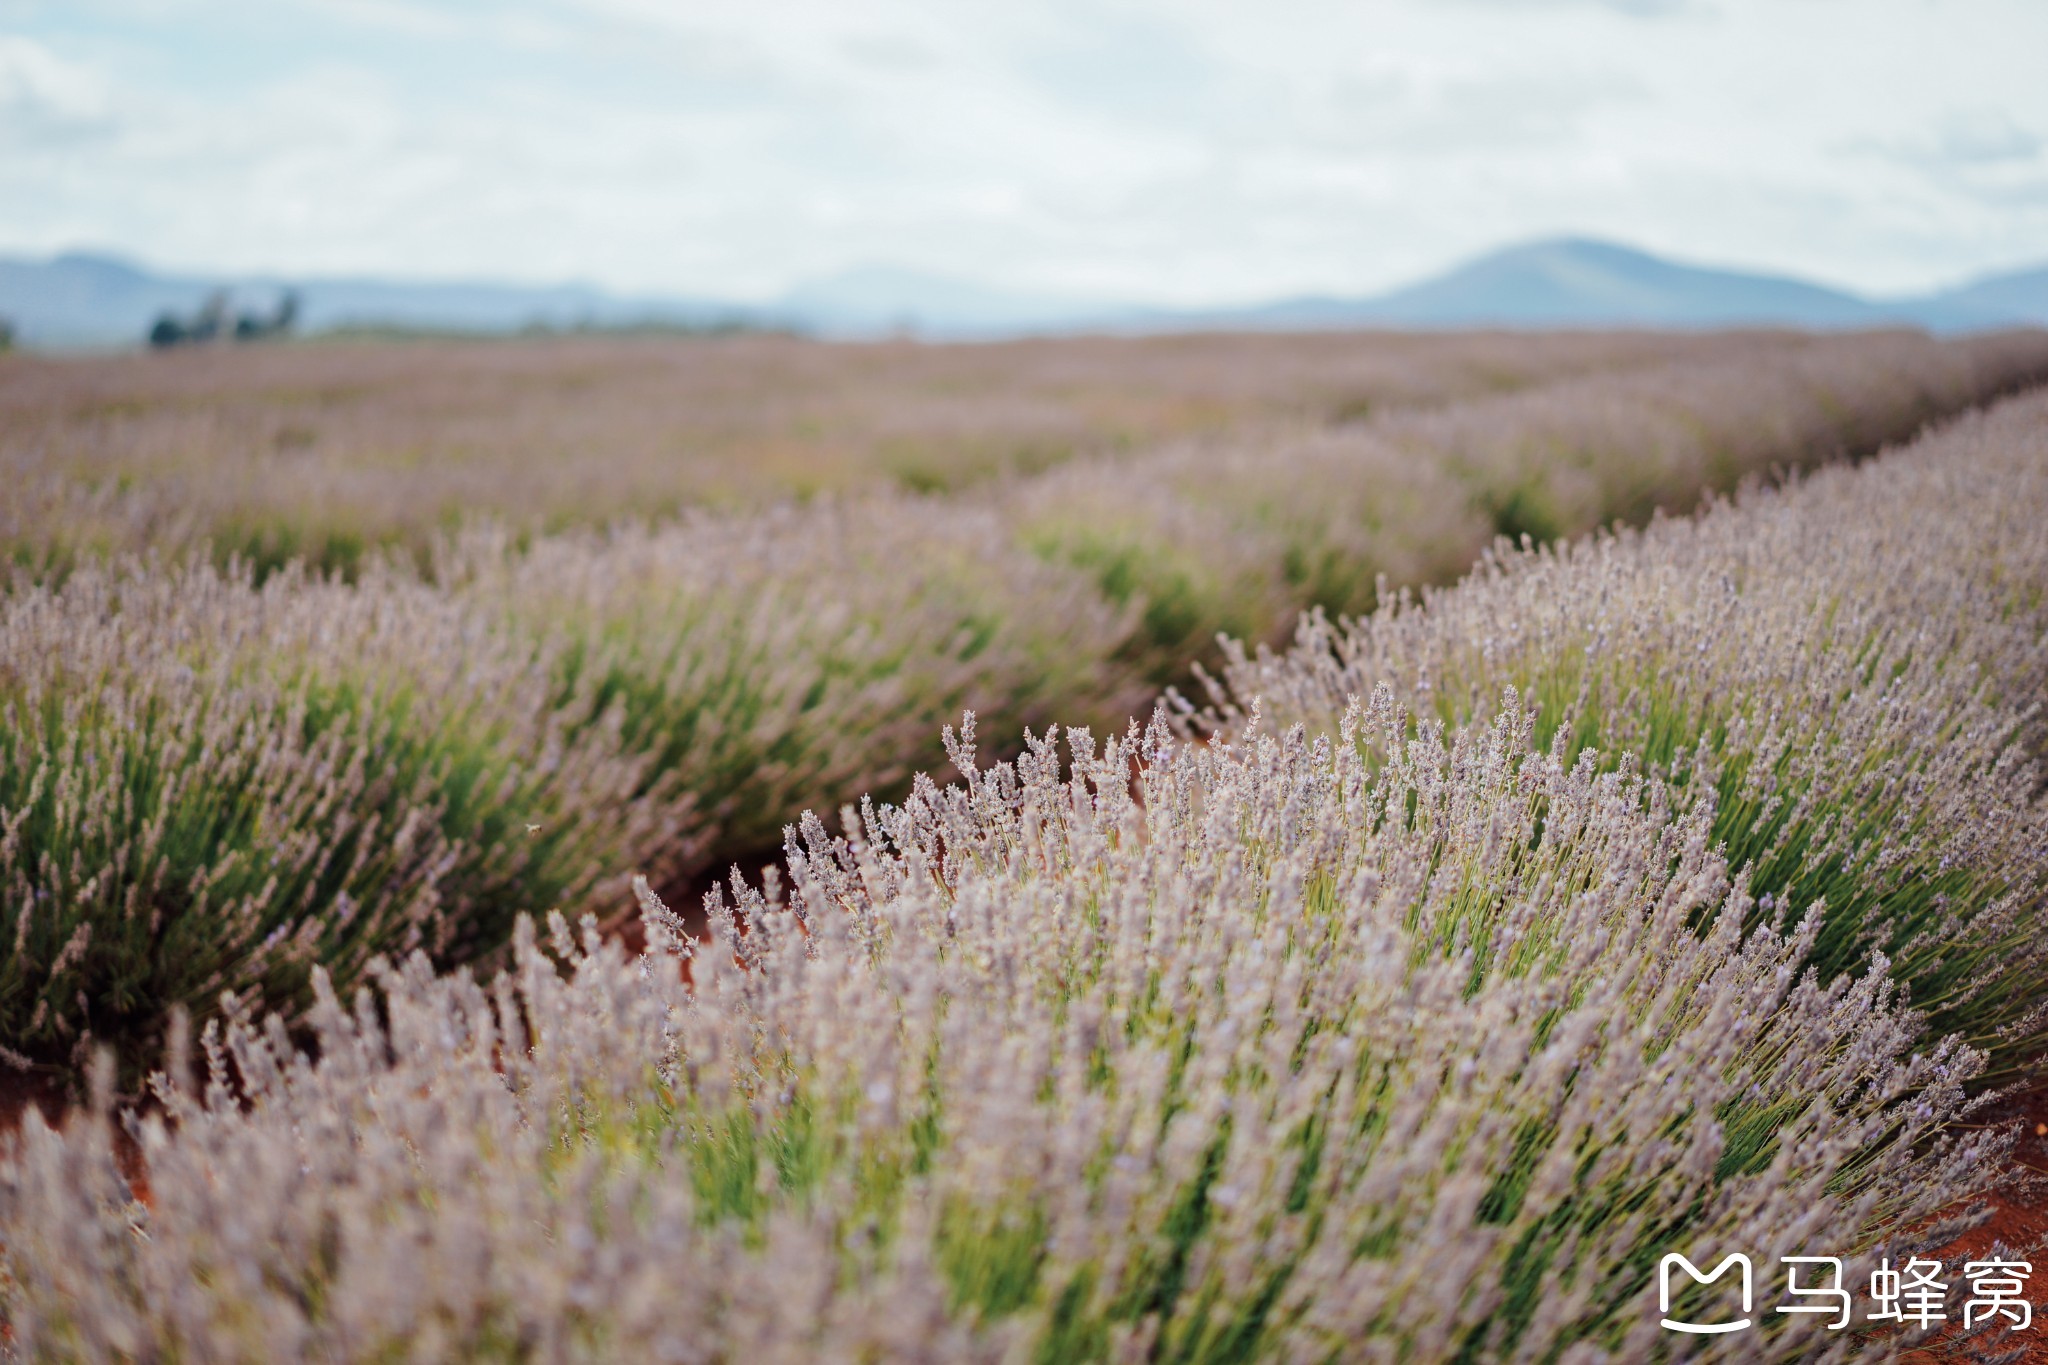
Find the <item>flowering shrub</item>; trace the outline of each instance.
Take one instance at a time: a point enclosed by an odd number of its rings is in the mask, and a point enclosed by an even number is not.
[[[349,582],[292,568],[266,578],[174,560],[88,564],[0,599],[0,887],[14,930],[0,969],[0,1042],[14,1062],[75,1066],[91,1037],[119,1044],[131,1069],[154,1050],[166,1008],[181,1004],[203,1022],[226,992],[254,1008],[302,1005],[315,961],[349,990],[372,954],[421,947],[443,967],[496,951],[518,913],[625,909],[621,876],[636,867],[663,883],[767,852],[790,810],[905,792],[911,772],[942,762],[929,738],[946,717],[972,707],[1001,735],[1053,721],[1115,729],[1224,628],[1269,637],[1306,604],[1372,601],[1380,575],[1405,584],[1449,577],[1480,554],[1496,522],[1487,499],[1521,487],[1573,490],[1544,528],[1577,532],[1654,496],[1684,501],[1743,472],[1860,448],[2048,367],[2048,337],[2020,333],[1947,342],[1906,335],[1721,339],[1702,360],[1641,365],[1470,402],[1429,418],[1400,411],[1255,447],[1219,441],[1086,461],[941,498],[898,494],[525,538],[479,527],[441,537],[426,563],[366,552]],[[1883,940],[1909,978],[1943,996],[1972,968],[1930,930],[1970,870],[1916,882],[1886,841],[1864,841],[1892,882],[1819,858],[1806,873],[1759,872],[1761,890],[1797,898],[1842,878],[1880,897],[1924,886],[1924,906]],[[1861,901],[1832,917],[1826,960],[1846,963],[1872,946]],[[1757,848],[1821,848],[1799,808],[1773,807]],[[2019,1009],[2016,996],[1966,1025],[1980,1046]],[[1959,849],[1925,844],[1936,865]],[[1728,786],[1721,810],[1748,811]]]
[[[1110,650],[1118,618],[1069,574],[986,556],[975,520],[916,527],[911,553],[888,516],[806,517],[803,541],[772,559],[774,523],[590,539],[558,536],[519,556],[476,540],[434,585],[402,569],[373,569],[354,585],[283,573],[260,585],[200,563],[167,574],[136,564],[23,590],[0,603],[0,895],[11,911],[12,949],[0,962],[0,1039],[16,1063],[73,1061],[92,1037],[121,1045],[131,1063],[154,1051],[166,1008],[213,1014],[223,992],[272,1008],[306,1000],[307,968],[319,961],[348,989],[372,954],[422,949],[443,966],[498,948],[519,912],[623,904],[626,872],[673,873],[700,867],[708,844],[735,851],[763,846],[806,790],[849,791],[895,783],[951,708],[978,701],[1030,722],[1051,695],[1105,693],[1096,663]],[[845,733],[847,716],[872,716],[865,733]],[[836,584],[829,594],[799,592],[798,582]]]
[[[324,569],[349,569],[381,545],[426,546],[448,522],[483,515],[526,532],[709,507],[738,512],[788,498],[851,493],[891,482],[913,491],[950,491],[1096,453],[1141,451],[1178,437],[1456,401],[1602,368],[1727,355],[1759,347],[1760,334],[1543,333],[1069,337],[984,345],[828,345],[770,336],[339,344],[60,359],[12,352],[0,369],[0,551],[54,569],[76,559],[208,542],[268,569],[301,557]]]
[[[169,572],[141,567],[73,575],[61,588],[28,590],[0,601],[0,896],[8,909],[10,950],[0,957],[0,1038],[14,1064],[79,1057],[92,1038],[154,1052],[164,1011],[175,1004],[210,1014],[223,994],[273,1007],[303,1000],[314,962],[351,984],[374,954],[423,950],[447,964],[502,942],[520,908],[580,902],[621,866],[655,859],[684,799],[622,743],[616,719],[588,685],[553,695],[538,652],[415,581],[376,575],[355,588],[283,574],[262,586],[197,565]]]
[[[1982,1059],[1951,1040],[1932,1045],[1880,974],[1826,986],[1802,968],[1820,921],[1755,926],[1752,895],[1709,845],[1711,793],[1678,813],[1641,774],[1533,751],[1526,713],[1453,737],[1408,723],[1385,692],[1347,718],[1345,745],[1254,733],[1232,748],[1182,748],[1159,726],[1105,748],[1070,735],[1070,776],[1049,741],[945,789],[923,782],[902,808],[871,807],[848,842],[808,820],[788,859],[789,894],[719,902],[722,937],[681,984],[667,912],[649,896],[651,950],[640,962],[557,921],[552,958],[523,930],[511,972],[484,985],[412,962],[350,1005],[322,986],[312,1061],[277,1028],[234,1023],[214,1042],[203,1088],[163,1082],[164,1113],[137,1126],[150,1200],[138,1205],[116,1167],[104,1117],[58,1136],[33,1116],[0,1179],[8,1312],[19,1348],[40,1357],[175,1354],[217,1359],[544,1356],[716,1360],[742,1355],[1106,1358],[1143,1350],[1190,1360],[1340,1354],[1400,1360],[1606,1349],[1637,1359],[1660,1344],[1644,1295],[1657,1255],[1675,1243],[1865,1251],[1969,1190],[2003,1139],[1943,1135]],[[1808,1358],[1826,1342],[1789,1325],[1744,1343],[1746,1357]]]
[[[1657,1259],[1670,1250],[1842,1255],[1850,1276],[1945,1239],[1937,1216],[1999,1174],[2010,1136],[1966,1123],[1988,1056],[1953,1027],[2020,1058],[2037,989],[2039,799],[2034,772],[2044,550],[2025,531],[2048,505],[2042,398],[2028,398],[1869,464],[1553,554],[1499,552],[1471,583],[1339,628],[1311,620],[1294,655],[1235,658],[1212,744],[1178,738],[1162,718],[1099,746],[1081,731],[985,767],[969,730],[947,743],[961,781],[845,812],[841,837],[806,813],[775,876],[709,897],[714,942],[698,944],[643,883],[644,956],[552,917],[546,941],[522,918],[505,972],[438,974],[424,953],[377,965],[352,998],[314,972],[313,1049],[245,1011],[204,1030],[196,1078],[179,1028],[152,1114],[114,1119],[104,1069],[92,1114],[60,1133],[32,1114],[0,1163],[0,1311],[30,1357],[381,1358],[1539,1359],[1836,1359],[1890,1343],[1778,1314],[1738,1337],[1673,1343],[1654,1310]],[[1893,868],[1936,854],[1941,906],[1931,915]],[[1964,956],[1987,985],[1928,997],[1944,956]],[[116,1159],[116,1122],[133,1135],[146,1189]]]
[[[1470,566],[1497,532],[1547,539],[1581,534],[1617,519],[1644,520],[1656,509],[1689,511],[1707,492],[1732,490],[1745,477],[1873,453],[1886,443],[1909,439],[1928,421],[1978,404],[2048,374],[2048,333],[2012,333],[1941,343],[1906,334],[1764,340],[1730,353],[1572,375],[1505,394],[1434,407],[1393,410],[1367,421],[1271,434],[1256,440],[1180,444],[1137,459],[1076,461],[1000,496],[1034,550],[1088,571],[1111,599],[1140,605],[1139,632],[1127,652],[1156,684],[1182,680],[1190,660],[1209,657],[1218,630],[1256,640],[1279,638],[1305,606],[1356,612],[1375,606],[1381,575],[1396,587],[1451,580]]]
[[[2048,501],[2048,399],[2018,399],[1861,471],[1832,467],[1788,491],[1750,494],[1698,517],[1551,547],[1498,546],[1468,581],[1339,625],[1310,615],[1287,654],[1233,647],[1208,727],[1229,729],[1260,704],[1269,719],[1333,734],[1350,699],[1385,681],[1403,700],[1455,725],[1484,717],[1509,685],[1538,706],[1538,734],[1714,785],[1720,797],[1712,833],[1766,905],[1825,909],[1815,960],[1825,973],[1853,971],[1879,951],[1938,1025],[1997,1052],[2002,1068],[2039,1055],[2048,1035],[2048,942],[2040,923],[2048,892],[2048,816],[2037,797],[2048,664],[2048,541],[2039,530]]]

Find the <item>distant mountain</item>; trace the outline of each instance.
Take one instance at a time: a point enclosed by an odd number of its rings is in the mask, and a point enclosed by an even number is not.
[[[1509,247],[1419,283],[1369,298],[1306,297],[1241,308],[1194,311],[1118,306],[996,288],[897,268],[866,267],[801,285],[773,304],[749,306],[704,299],[622,297],[589,285],[533,286],[320,278],[296,282],[302,329],[319,332],[353,324],[507,334],[529,326],[713,325],[732,322],[784,326],[828,336],[860,337],[906,333],[933,338],[981,338],[1066,332],[1158,333],[1208,329],[1305,330],[1363,328],[1709,327],[1771,325],[1818,329],[1904,324],[1951,332],[2009,325],[2048,326],[2048,267],[1989,277],[1946,291],[1891,299],[1866,298],[1791,278],[1676,263],[1629,247],[1585,239],[1558,239]],[[0,260],[0,309],[25,345],[60,346],[135,345],[165,310],[188,314],[216,289],[230,289],[236,308],[268,308],[287,284],[273,277],[225,280],[156,275],[112,257],[72,252],[47,261]]]
[[[735,307],[707,300],[622,298],[587,285],[536,287],[482,283],[409,282],[371,279],[332,278],[290,282],[268,277],[222,279],[152,274],[118,258],[88,253],[67,253],[45,262],[0,258],[0,315],[10,319],[22,344],[52,347],[87,347],[137,344],[165,311],[189,316],[215,291],[226,290],[236,308],[269,308],[288,286],[300,295],[299,327],[312,333],[353,326],[409,328],[504,334],[532,326],[619,326],[646,323],[710,325],[733,318]]]
[[[1475,326],[1538,327],[1634,326],[1683,328],[1773,324],[1818,328],[1862,327],[1887,320],[1887,310],[1866,300],[1794,279],[1677,264],[1634,249],[1598,241],[1565,239],[1516,246],[1484,257],[1435,278],[1376,297],[1359,300],[1301,299],[1248,310],[1247,317],[1269,325],[1449,327]]]
[[[13,324],[17,341],[29,346],[74,346],[140,342],[157,314],[167,309],[190,310],[204,298],[210,287],[202,282],[154,276],[118,259],[74,252],[43,263],[0,258],[0,312]]]
[[[831,335],[870,336],[902,331],[930,337],[1001,336],[1064,331],[1150,333],[1211,329],[1278,330],[1639,327],[1693,329],[1746,326],[1779,326],[1818,330],[1910,324],[1945,333],[2016,325],[2048,326],[2048,268],[1990,277],[1947,291],[1901,298],[1868,298],[1789,277],[1677,263],[1624,245],[1566,237],[1508,247],[1411,286],[1369,297],[1310,296],[1226,310],[1171,310],[1084,303],[996,290],[920,273],[879,267],[854,271],[796,289],[770,311],[795,327]]]
[[[2048,267],[1990,276],[1948,291],[1900,301],[1897,306],[1908,316],[1935,331],[1969,330],[2023,323],[2048,326]]]

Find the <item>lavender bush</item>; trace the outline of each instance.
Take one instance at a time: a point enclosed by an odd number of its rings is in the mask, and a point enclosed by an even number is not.
[[[526,533],[704,508],[738,512],[786,499],[855,493],[890,482],[912,491],[953,491],[1086,455],[1143,451],[1171,439],[1444,403],[1597,369],[1735,354],[1759,346],[1759,334],[1226,335],[1152,338],[1072,338],[967,346],[814,344],[787,337],[304,344],[253,351],[54,358],[13,353],[0,360],[0,546],[11,557],[56,570],[76,560],[209,542],[267,569],[298,558],[328,569],[351,568],[380,545],[426,546],[448,522],[483,515]]]
[[[1734,1338],[1681,1341],[1657,1326],[1654,1271],[1665,1251],[1842,1255],[1850,1276],[1946,1240],[1944,1213],[2000,1175],[2010,1137],[1964,1120],[1988,1060],[1951,1022],[2011,1051],[2030,1037],[2020,994],[2038,969],[2039,896],[2005,879],[2041,828],[2034,680],[2040,657],[2043,402],[2029,398],[1871,463],[1555,554],[1500,554],[1468,585],[1337,630],[1313,621],[1297,654],[1235,662],[1236,697],[1307,724],[1219,707],[1215,743],[1178,738],[1162,718],[1098,747],[1084,731],[1033,741],[1015,762],[982,764],[970,729],[947,744],[962,781],[842,813],[843,837],[806,814],[765,888],[738,882],[708,901],[716,939],[700,945],[642,882],[648,950],[636,959],[586,926],[521,921],[503,974],[438,974],[424,953],[376,966],[352,998],[314,972],[313,1049],[245,1010],[202,1031],[198,1076],[179,1028],[153,1113],[115,1117],[105,1068],[91,1113],[60,1133],[32,1114],[0,1163],[0,1301],[17,1350],[37,1358],[1003,1359],[1818,1360],[1890,1353],[1900,1341],[1779,1315]],[[1787,865],[1875,884],[1933,849],[1969,860],[1931,920],[1896,886],[1848,904],[1759,891]],[[1922,998],[1927,934],[1989,983],[1964,1000]],[[1727,840],[1731,818],[1764,832],[1774,859]],[[1796,839],[1731,804],[1808,822]],[[1472,633],[1515,607],[1523,634]],[[1899,842],[1864,856],[1870,820]],[[125,1128],[147,1183],[118,1159]]]
[[[1678,814],[1641,775],[1535,751],[1524,712],[1455,738],[1410,725],[1384,692],[1346,724],[1382,747],[1253,734],[1231,748],[1181,748],[1162,726],[1097,749],[1077,734],[1064,766],[1050,741],[964,782],[869,811],[846,842],[808,821],[788,860],[789,893],[718,904],[724,934],[681,984],[669,914],[649,896],[651,950],[640,961],[556,921],[552,955],[523,930],[512,971],[490,983],[433,975],[424,961],[382,973],[379,1000],[320,994],[317,1062],[271,1025],[210,1034],[205,1084],[160,1083],[166,1109],[135,1127],[150,1176],[146,1205],[120,1176],[104,1116],[59,1136],[33,1117],[0,1176],[8,1313],[19,1348],[40,1357],[409,1358],[1010,1358],[1645,1357],[1667,1342],[1644,1298],[1657,1255],[1675,1245],[1741,1245],[1769,1255],[1824,1245],[1857,1259],[1968,1191],[2004,1140],[1942,1133],[1982,1060],[1965,1046],[1930,1042],[1879,975],[1827,987],[1802,967],[1819,921],[1751,927],[1753,898],[1709,845],[1711,795]],[[1787,1324],[1742,1343],[1743,1358],[1809,1359],[1846,1345]]]
[[[304,1002],[308,967],[323,960],[346,990],[372,953],[422,946],[442,966],[494,952],[518,913],[621,909],[620,873],[638,867],[663,884],[766,850],[791,809],[905,792],[909,774],[942,761],[928,739],[945,717],[971,706],[1001,735],[1053,720],[1115,729],[1221,627],[1267,636],[1307,603],[1371,600],[1377,578],[1426,583],[1469,565],[1493,531],[1488,497],[1536,482],[1581,490],[1554,515],[1566,531],[1637,506],[1646,487],[1680,501],[1741,472],[1853,448],[2008,387],[2048,363],[2048,339],[2032,333],[1948,342],[1882,335],[1721,339],[1699,364],[1652,363],[1479,400],[1427,420],[1400,411],[1255,447],[1219,442],[1128,453],[944,497],[897,494],[526,538],[481,527],[441,537],[426,562],[368,552],[350,579],[159,560],[81,566],[66,580],[20,583],[0,604],[10,649],[0,697],[0,883],[15,930],[0,969],[0,1044],[17,1063],[74,1067],[92,1037],[119,1043],[133,1066],[175,1003],[205,1019],[225,992],[255,1007]],[[1825,951],[1845,961],[1866,949],[1863,912],[1846,906]],[[1885,939],[1909,974],[1945,939]],[[1791,820],[1757,836],[1804,848],[1807,826]],[[1766,869],[1768,893],[1806,892]]]
[[[660,858],[669,827],[687,812],[687,798],[622,742],[616,711],[588,687],[552,692],[539,653],[413,580],[375,575],[355,588],[284,574],[259,587],[201,564],[170,572],[135,565],[0,599],[0,905],[6,905],[10,950],[0,958],[0,1037],[14,1066],[81,1059],[93,1039],[154,1052],[165,1010],[176,1004],[210,1015],[223,997],[273,1007],[304,1000],[313,963],[351,984],[376,953],[422,950],[448,964],[502,942],[520,908],[582,902],[622,867]]]
[[[2048,816],[2038,796],[2048,672],[2048,548],[2048,399],[2018,399],[1861,471],[1826,469],[1790,491],[1749,494],[1699,517],[1552,547],[1497,547],[1468,582],[1339,625],[1312,614],[1285,655],[1234,646],[1207,727],[1229,730],[1260,704],[1270,719],[1333,734],[1349,701],[1385,681],[1407,702],[1455,725],[1483,718],[1509,685],[1539,707],[1539,734],[1715,787],[1720,798],[1712,834],[1767,904],[1826,914],[1815,960],[1827,974],[1855,970],[1880,952],[1937,1024],[1997,1053],[2001,1071],[2040,1058],[2048,1031],[2048,942],[2040,920],[2048,895]]]
[[[1305,606],[1359,612],[1375,605],[1382,575],[1396,587],[1450,580],[1470,566],[1497,532],[1547,539],[1695,506],[1704,494],[1772,470],[1810,467],[1910,438],[1925,424],[2044,377],[2048,334],[2017,332],[1939,343],[1914,335],[1881,333],[1849,337],[1768,339],[1727,354],[1608,369],[1441,407],[1399,409],[1366,421],[1265,434],[1260,440],[1182,444],[1142,458],[1076,462],[1003,494],[1004,507],[1039,554],[1088,570],[1111,600],[1138,604],[1140,632],[1127,651],[1158,684],[1181,680],[1190,659],[1208,657],[1217,631],[1258,640],[1279,638]]]

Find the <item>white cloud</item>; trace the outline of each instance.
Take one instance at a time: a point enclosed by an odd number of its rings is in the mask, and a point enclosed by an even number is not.
[[[18,139],[71,139],[81,134],[102,131],[110,121],[108,83],[100,72],[85,64],[64,60],[34,38],[0,33],[0,135]]]
[[[1598,232],[1695,257],[1806,271],[1870,288],[1909,287],[2041,254],[2048,227],[2040,185],[2048,96],[2033,55],[2048,49],[2048,8],[2035,0],[1461,0],[1274,0],[1056,0],[974,8],[913,0],[512,0],[486,8],[433,0],[325,0],[287,8],[257,0],[15,0],[16,35],[0,39],[0,247],[48,249],[89,241],[184,266],[596,278],[623,287],[766,295],[803,276],[879,260],[1030,288],[1190,302],[1383,286],[1511,238],[1558,231]]]
[[[2040,136],[2018,124],[2001,109],[1982,108],[1948,111],[1936,123],[1922,151],[1924,159],[1956,166],[1983,166],[2038,160],[2045,144]]]
[[[1711,13],[1714,9],[1704,0],[1463,0],[1470,5],[1532,10],[1569,8],[1573,7],[1604,10],[1632,18],[1660,18]]]
[[[2048,204],[2048,142],[1999,107],[1978,105],[1944,108],[1918,128],[1897,136],[1852,140],[1846,151],[1900,168],[1949,204],[1978,204],[1988,211],[2023,222],[2038,223]]]

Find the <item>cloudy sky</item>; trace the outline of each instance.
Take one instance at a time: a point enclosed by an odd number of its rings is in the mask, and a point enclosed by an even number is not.
[[[594,281],[624,289],[756,298],[853,265],[894,264],[1037,292],[1187,304],[1381,288],[1515,239],[1568,232],[1611,237],[1694,260],[1782,269],[1869,291],[1905,291],[2048,257],[2048,2],[2022,0],[981,0],[0,0],[0,251],[24,255],[91,246],[182,269]]]

